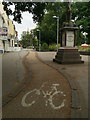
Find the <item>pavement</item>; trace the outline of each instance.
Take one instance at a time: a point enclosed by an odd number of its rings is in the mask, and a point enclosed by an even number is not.
[[[28,51],[22,50],[23,51],[13,52],[5,53],[2,57],[2,96],[4,96],[16,87],[23,81],[25,74],[25,69],[23,64],[23,60],[24,58],[28,53]]]
[[[25,59],[28,54],[28,51],[26,50],[21,50],[23,51],[19,51],[6,53],[3,55],[2,56],[2,106],[6,105],[9,102],[14,98],[12,97],[15,97],[20,91],[26,87],[26,73],[27,71],[25,63]]]
[[[2,55],[0,55],[0,120],[2,117]]]
[[[88,118],[88,76],[89,78],[88,73],[90,64],[88,63],[90,63],[89,59],[90,61],[90,56],[81,55],[82,59],[84,62],[84,64],[66,64],[64,65],[53,62],[53,58],[55,58],[56,52],[37,52],[37,55],[42,62],[54,68],[64,75],[68,80],[69,83],[71,87],[72,93],[72,105],[71,114],[71,118]]]
[[[58,64],[53,62],[53,58],[55,57],[56,52],[38,52],[30,51],[28,55],[27,57],[26,55],[25,63],[26,61],[28,71],[26,71],[25,76],[29,70],[29,74],[26,78],[28,82],[28,86],[24,89],[16,96],[13,99],[13,100],[3,107],[3,118],[88,118],[88,72],[89,62],[88,60],[90,56],[82,56],[82,59],[86,62],[83,64],[74,64],[64,65]]]
[[[31,50],[25,60],[28,65],[28,69],[30,69],[32,74],[31,73],[31,78],[29,77],[27,78],[31,80],[30,81],[28,84],[28,86],[17,95],[13,100],[3,107],[3,118],[70,118],[71,104],[71,91],[70,86],[66,78],[56,70],[49,66],[43,63],[37,58],[36,53],[37,52],[32,51]]]

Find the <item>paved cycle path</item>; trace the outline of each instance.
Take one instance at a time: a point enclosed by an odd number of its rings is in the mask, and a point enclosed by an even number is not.
[[[27,57],[26,56],[26,61],[30,70],[31,70],[32,74],[33,75],[29,78],[27,79],[31,79],[30,82],[26,88],[15,98],[3,108],[3,118],[70,118],[71,104],[71,91],[70,86],[66,78],[56,70],[43,63],[36,57],[36,53],[34,51],[30,51]]]
[[[46,64],[47,64],[52,67],[56,69],[61,73],[64,74],[70,83],[72,90],[72,103],[71,118],[88,118],[88,113],[89,109],[88,99],[89,93],[88,94],[89,85],[88,87],[89,83],[88,85],[89,76],[90,60],[90,56],[85,55],[81,55],[81,57],[84,62],[84,64],[58,64],[55,62],[53,62],[53,58],[55,57],[56,53],[57,52],[37,52],[37,55],[41,61],[42,61]]]

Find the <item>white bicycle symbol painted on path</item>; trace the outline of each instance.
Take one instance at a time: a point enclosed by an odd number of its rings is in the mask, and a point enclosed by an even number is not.
[[[49,91],[46,91],[45,93],[45,91],[41,89],[41,88],[45,86],[43,84],[41,87],[40,89],[34,89],[31,91],[30,91],[23,96],[21,103],[23,107],[30,107],[34,104],[35,104],[37,100],[33,100],[29,103],[26,103],[26,98],[32,94],[33,93],[38,96],[40,96],[41,92],[42,93],[44,98],[48,98],[44,101],[46,102],[45,106],[49,105],[47,104],[49,103],[52,109],[57,110],[63,107],[64,107],[66,99],[65,101],[65,99],[66,95],[62,92],[63,91],[57,90],[57,86],[59,86],[59,84],[52,84],[50,93]],[[63,100],[61,101],[60,102],[58,106],[57,106],[53,103],[53,99],[54,99],[56,95],[60,95],[60,97],[63,97]]]

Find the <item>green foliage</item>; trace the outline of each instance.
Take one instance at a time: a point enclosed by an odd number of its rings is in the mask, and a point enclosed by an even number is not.
[[[64,2],[53,2],[55,3],[51,2],[47,4],[49,5],[46,6],[47,13],[51,15],[51,19],[52,23],[54,21],[55,22],[54,18],[53,21],[52,20],[53,16],[59,16],[60,21],[59,22],[60,27],[61,27],[63,22],[65,22],[66,18],[66,3]]]
[[[52,51],[57,50],[57,45],[56,44],[52,44],[50,45],[49,46],[49,50]]]
[[[3,2],[4,6],[4,8],[6,11],[8,15],[12,15],[14,16],[14,20],[18,22],[19,23],[21,22],[22,14],[22,12],[28,11],[28,12],[33,14],[33,20],[36,22],[38,22],[38,25],[41,32],[41,43],[47,43],[49,47],[49,44],[53,44],[56,43],[56,32],[57,24],[56,19],[53,18],[53,16],[59,16],[59,27],[60,29],[62,25],[66,20],[66,8],[67,2],[46,2],[48,3],[42,2],[19,2]],[[71,4],[72,14],[72,18],[75,22],[80,28],[77,34],[77,40],[76,42],[78,46],[86,41],[90,44],[90,1],[88,2],[72,2]],[[15,5],[15,10],[14,12],[10,9],[9,5]],[[88,33],[86,37],[86,38],[81,34],[85,32]],[[33,34],[36,36],[38,36],[38,33],[36,33],[36,28]],[[33,38],[31,36],[32,40],[29,40],[35,43],[33,44],[36,44]],[[28,42],[23,45],[27,46]],[[30,41],[24,39],[23,42],[26,41]],[[60,31],[58,32],[60,33]],[[60,36],[60,34],[58,35]],[[39,37],[38,38],[39,40]]]
[[[81,51],[90,51],[90,47],[84,47],[78,46],[78,50]]]
[[[37,46],[35,47],[36,51],[39,51],[39,46]]]
[[[4,8],[5,12],[6,10],[7,15],[13,15],[14,17],[14,19],[12,20],[19,22],[17,23],[21,23],[22,16],[22,12],[24,12],[28,11],[28,12],[33,14],[33,20],[36,22],[41,22],[42,19],[44,14],[44,10],[46,5],[46,3],[40,2],[34,2],[36,3],[32,2],[3,2]],[[15,6],[15,11],[13,12],[10,8],[10,7],[8,6],[13,5]]]
[[[65,22],[65,17],[66,17],[65,13],[66,9],[65,7],[65,3],[61,3],[57,2],[55,3],[48,3],[48,5],[46,7],[46,11],[44,16],[40,27],[41,33],[41,39],[42,43],[46,42],[48,45],[49,47],[49,44],[53,44],[57,42],[57,19],[53,18],[53,16],[58,16],[59,18],[59,27],[60,29],[63,22],[64,20]],[[59,40],[60,38],[60,33],[59,35]],[[58,31],[59,33],[61,32],[59,31]],[[60,40],[59,41],[60,43]]]
[[[38,42],[37,37],[36,39],[31,31],[31,33],[24,31],[21,36],[21,39],[20,44],[22,44],[24,48],[28,47],[29,49],[29,47],[34,45],[34,47],[38,46]]]
[[[89,34],[86,36],[88,38],[86,40],[88,41],[86,42],[90,44],[90,1],[88,2],[77,2],[72,4],[72,18],[75,19],[76,17],[75,23],[76,21],[76,24],[80,27],[81,26],[79,33],[80,32],[85,32]]]
[[[48,50],[48,44],[47,43],[43,43],[41,47],[41,50]]]
[[[77,46],[85,43],[86,40],[84,36],[80,31],[80,29],[77,33],[77,37],[76,44]]]
[[[56,51],[57,49],[57,44],[52,44],[50,45],[49,46],[49,50],[52,51]],[[60,46],[60,44],[58,44],[58,49]]]
[[[20,45],[21,43],[23,47],[26,48],[28,46],[30,46],[30,36],[29,32],[26,32],[24,31],[21,36],[21,38]]]

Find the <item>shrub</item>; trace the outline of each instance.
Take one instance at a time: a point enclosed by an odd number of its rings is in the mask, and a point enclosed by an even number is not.
[[[53,44],[49,45],[49,50],[52,51],[56,51],[57,49],[57,45],[56,44]],[[58,44],[58,49],[60,46],[60,44]]]
[[[37,46],[35,46],[36,51],[39,51],[39,47]]]
[[[41,47],[41,50],[48,50],[49,48],[47,43],[43,43]]]
[[[52,50],[57,50],[57,48],[56,44],[51,44],[53,45],[49,45],[49,50],[54,51]]]

